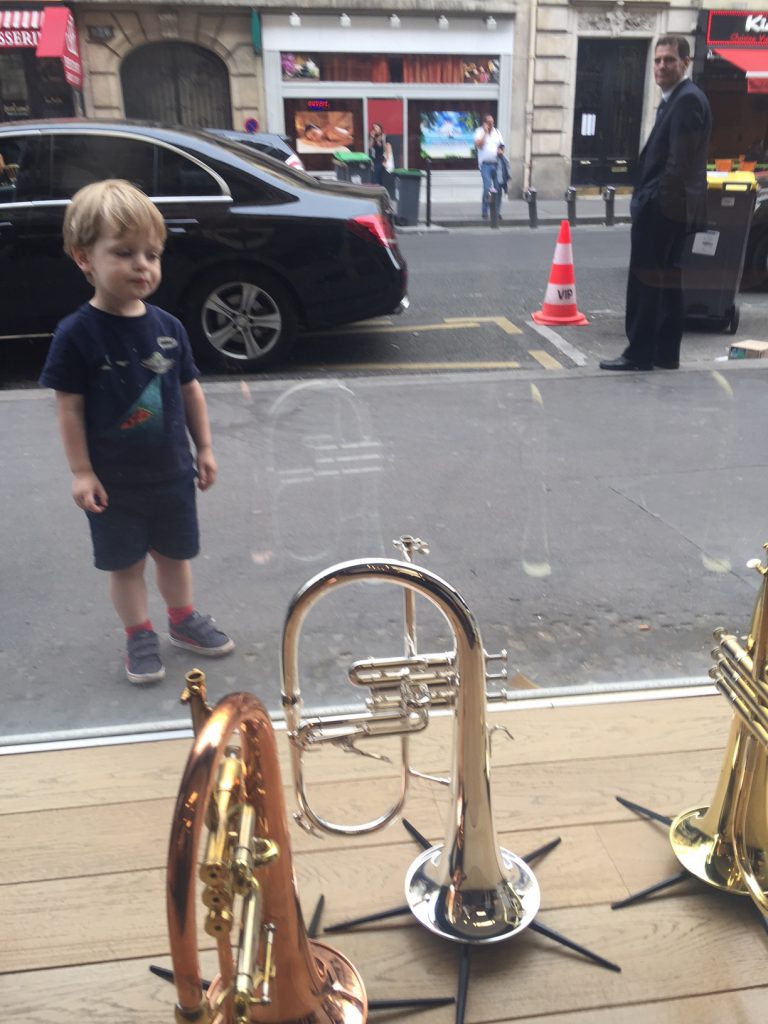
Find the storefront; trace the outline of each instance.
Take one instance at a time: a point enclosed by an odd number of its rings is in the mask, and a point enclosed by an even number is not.
[[[71,116],[82,112],[81,92],[83,78],[75,20],[69,8],[61,6],[36,7],[18,4],[0,10],[0,120]]]
[[[503,134],[508,134],[510,119],[514,20],[483,16],[452,18],[383,14],[377,16],[292,14],[263,15],[264,68],[268,126],[290,137],[309,170],[331,169],[334,150],[366,151],[370,125],[380,122],[392,146],[396,165],[416,168],[431,160],[433,169],[469,170],[476,167],[472,138],[485,113],[493,114]]]
[[[699,18],[694,79],[708,96],[713,114],[713,127],[710,151],[713,158],[726,159],[744,159],[762,164],[768,156],[768,11],[701,11]]]

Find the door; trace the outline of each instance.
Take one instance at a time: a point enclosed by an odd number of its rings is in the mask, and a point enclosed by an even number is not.
[[[103,178],[118,177],[132,181],[156,202],[165,219],[168,232],[163,267],[163,283],[150,301],[163,306],[167,295],[175,296],[184,280],[205,262],[210,245],[205,237],[209,221],[219,221],[222,205],[228,206],[230,198],[222,182],[203,165],[171,147],[130,133],[87,131],[66,128],[43,137],[39,145],[47,147],[47,156],[38,163],[50,169],[48,183],[28,212],[25,239],[28,255],[35,271],[27,280],[29,316],[39,325],[51,329],[59,319],[92,297],[92,289],[75,263],[62,255],[62,224],[69,199],[80,187]]]
[[[29,336],[36,332],[29,292],[30,281],[41,272],[29,243],[29,215],[38,194],[37,170],[38,166],[39,137],[35,131],[25,131],[20,127],[18,133],[0,133],[0,337]]]
[[[575,185],[616,185],[630,184],[631,171],[640,149],[640,133],[648,40],[579,39],[574,114],[571,181]]]
[[[130,119],[155,121],[197,128],[206,127],[232,128],[232,117],[228,70],[223,61],[213,52],[192,44],[175,42],[148,44],[134,51],[125,58],[121,70],[121,79],[126,117]]]

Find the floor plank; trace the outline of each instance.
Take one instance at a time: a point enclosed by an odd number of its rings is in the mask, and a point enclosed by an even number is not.
[[[669,815],[709,802],[719,771],[731,714],[722,698],[699,697],[551,708],[527,706],[489,715],[491,722],[509,728],[515,740],[496,734],[493,745],[493,806],[499,843],[521,856],[557,835],[562,843],[534,865],[543,900],[537,921],[621,964],[621,974],[610,973],[530,929],[507,942],[475,949],[466,1024],[764,1024],[768,977],[768,940],[749,899],[722,895],[695,880],[624,911],[611,911],[610,903],[678,869],[664,828],[638,818],[615,801],[618,793]],[[174,988],[149,974],[148,963],[169,964],[164,892],[168,834],[179,782],[191,741],[182,739],[87,749],[0,756],[0,1000],[9,1019],[38,1024],[87,1019],[95,1024],[159,1024],[173,1018]],[[404,903],[403,877],[418,848],[399,823],[367,837],[317,837],[292,829],[295,868],[304,907],[311,909],[321,892],[326,898],[326,924]],[[371,998],[440,995],[455,988],[458,947],[425,931],[408,916],[332,937],[330,942],[351,958],[364,977]],[[358,821],[379,812],[396,769],[391,765],[330,750],[311,762],[313,800],[330,814]],[[441,842],[451,799],[448,789],[415,779],[405,813],[432,842]],[[450,767],[451,720],[444,716],[412,742],[416,764],[421,770],[442,772]],[[293,807],[286,737],[278,734],[286,808]],[[453,1009],[385,1018],[453,1024]],[[204,973],[216,971],[211,951],[203,951]]]

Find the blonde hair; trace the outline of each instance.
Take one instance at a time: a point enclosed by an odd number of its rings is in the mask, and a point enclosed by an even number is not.
[[[75,249],[88,247],[94,244],[106,229],[114,232],[119,237],[131,231],[136,231],[156,236],[161,243],[166,239],[166,227],[160,211],[142,191],[128,181],[120,179],[107,179],[89,184],[76,192],[66,211],[63,226],[64,251],[71,257]]]

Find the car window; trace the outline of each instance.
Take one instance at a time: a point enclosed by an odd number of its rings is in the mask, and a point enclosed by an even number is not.
[[[222,191],[218,182],[205,168],[174,151],[161,146],[158,150],[158,171],[156,197],[201,196],[221,195]]]
[[[35,136],[24,136],[0,135],[0,204],[5,204],[17,201],[22,197],[18,194],[24,183],[24,176],[29,174],[29,151],[36,140]]]
[[[53,134],[51,198],[69,198],[80,188],[92,182],[109,178],[125,178],[151,196],[154,182],[156,146],[149,142],[107,134],[83,133]]]

